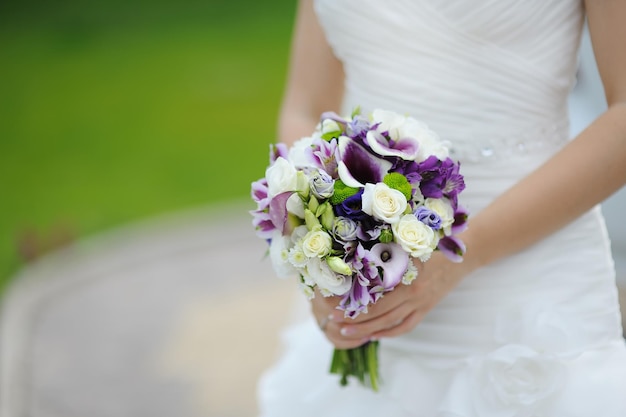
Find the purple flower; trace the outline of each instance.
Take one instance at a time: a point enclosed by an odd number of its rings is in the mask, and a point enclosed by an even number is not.
[[[379,267],[383,269],[382,278],[382,285],[385,290],[390,290],[400,283],[408,267],[409,259],[408,253],[399,245],[395,243],[376,243],[370,250],[371,256],[375,264]]]
[[[381,133],[377,131],[371,130],[366,134],[366,141],[369,146],[376,154],[384,156],[392,156],[399,157],[405,160],[413,160],[417,157],[419,150],[419,144],[417,140],[413,138],[400,138],[396,141],[387,138]]]
[[[449,158],[442,161],[432,156],[419,164],[418,170],[422,178],[420,189],[425,198],[437,198],[446,197],[451,200],[454,209],[457,205],[457,196],[465,187],[464,178],[459,172],[460,165]]]
[[[442,220],[438,214],[424,206],[420,206],[414,210],[414,214],[418,220],[427,225],[434,230],[438,230],[441,228]]]
[[[334,179],[338,178],[338,174],[337,170],[338,166],[338,151],[337,140],[335,139],[328,141],[319,138],[315,138],[312,143],[312,146],[310,150],[312,158],[316,165],[318,166],[330,175]]]
[[[344,317],[356,318],[361,313],[367,313],[368,309],[368,305],[374,302],[374,300],[367,285],[362,285],[361,281],[357,279],[353,279],[351,290],[341,298],[338,308],[344,311]]]
[[[465,244],[458,238],[454,236],[445,236],[440,240],[438,244],[438,248],[446,257],[452,261],[457,263],[462,261],[462,258],[466,251]]]
[[[362,200],[363,189],[360,189],[357,193],[347,198],[342,202],[334,207],[335,215],[345,217],[355,221],[358,221],[370,217],[362,211]]]
[[[381,182],[392,166],[391,162],[385,160],[375,156],[364,147],[348,137],[343,136],[339,138],[338,146],[339,146],[340,161],[338,165],[338,174],[340,179],[348,186],[358,188],[367,183],[376,183]]]
[[[371,128],[369,120],[365,117],[360,115],[356,115],[347,125],[346,130],[347,135],[352,138],[362,143],[365,141],[366,135],[370,128]]]
[[[288,153],[288,148],[286,144],[282,143],[279,143],[275,144],[270,144],[270,164],[274,163],[278,157],[282,157],[286,159],[287,159]]]
[[[346,317],[355,318],[358,314],[367,312],[368,305],[374,302],[380,296],[372,291],[372,285],[376,286],[380,282],[378,271],[375,262],[375,257],[359,243],[356,248],[350,263],[352,268],[355,272],[353,279],[351,290],[342,297],[338,308],[344,311]]]
[[[467,223],[469,216],[467,210],[462,207],[457,207],[454,213],[454,220],[451,229],[452,234],[457,234],[463,232],[467,227]]]

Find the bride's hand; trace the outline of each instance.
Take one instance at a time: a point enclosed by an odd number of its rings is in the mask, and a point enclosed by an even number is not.
[[[323,297],[318,294],[312,301],[313,312],[326,336],[336,348],[345,349],[357,347],[370,340],[375,340],[385,337],[397,336],[411,331],[438,302],[456,286],[464,274],[458,264],[452,264],[443,254],[436,252],[427,263],[415,262],[419,272],[414,282],[409,285],[398,285],[393,291],[386,293],[377,303],[369,306],[368,313],[359,315],[354,319],[344,318],[342,311],[336,309],[339,302],[339,297]]]

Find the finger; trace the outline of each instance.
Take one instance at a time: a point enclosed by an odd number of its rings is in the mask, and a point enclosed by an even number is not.
[[[360,323],[339,323],[338,326],[340,335],[347,339],[356,339],[360,340],[366,338],[370,338],[374,335],[391,328],[395,327],[405,320],[406,317],[409,316],[414,308],[408,303],[403,303],[396,308],[383,315],[368,321]]]
[[[376,340],[387,337],[393,337],[401,335],[406,333],[410,331],[417,326],[424,316],[424,314],[417,310],[415,310],[407,316],[404,320],[397,325],[388,329],[383,330],[375,333],[371,336],[372,340]]]

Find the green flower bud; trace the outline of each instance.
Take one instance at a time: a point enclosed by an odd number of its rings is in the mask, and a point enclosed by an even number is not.
[[[322,226],[321,225],[319,221],[313,212],[309,209],[305,209],[305,222],[308,230],[310,231],[316,228],[320,228]]]
[[[322,209],[320,221],[323,226],[327,230],[332,230],[334,222],[335,217],[332,206],[329,202],[326,202],[319,207]]]
[[[316,213],[319,207],[319,203],[316,197],[312,195],[311,194],[308,204],[308,209],[317,214],[315,215],[318,216],[320,215]]]
[[[382,243],[390,243],[393,239],[393,234],[391,230],[389,229],[383,229],[379,237],[379,241]]]
[[[339,257],[334,256],[330,256],[326,258],[327,263],[331,270],[339,274],[348,276],[352,275],[352,271],[349,265]]]

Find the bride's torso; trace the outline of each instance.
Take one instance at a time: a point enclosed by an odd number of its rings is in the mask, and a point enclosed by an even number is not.
[[[346,77],[343,110],[346,114],[358,105],[365,111],[381,108],[409,114],[423,121],[454,145],[454,149],[461,160],[506,156],[512,153],[563,142],[568,133],[567,96],[575,78],[576,59],[583,19],[581,0],[419,0],[316,0],[316,10],[329,42],[335,53],[343,61]]]
[[[583,20],[583,7],[578,0],[317,0],[316,11],[330,45],[343,64],[346,77],[343,111],[347,114],[358,105],[366,112],[378,107],[407,114],[422,120],[452,144],[453,156],[460,160],[467,187],[460,200],[474,214],[547,159],[568,140],[567,97],[575,78],[577,53]],[[550,331],[566,342],[560,347],[565,350],[581,349],[619,337],[621,329],[614,285],[614,274],[604,224],[599,210],[595,209],[564,229],[525,251],[488,267],[465,279],[460,286],[437,306],[409,337],[386,341],[386,346],[406,347],[411,350],[432,351],[434,356],[460,356],[506,342],[532,343],[525,339],[545,339],[547,334],[534,335],[531,324],[543,317],[550,322]],[[497,323],[512,321],[519,323],[517,332],[508,332]]]

